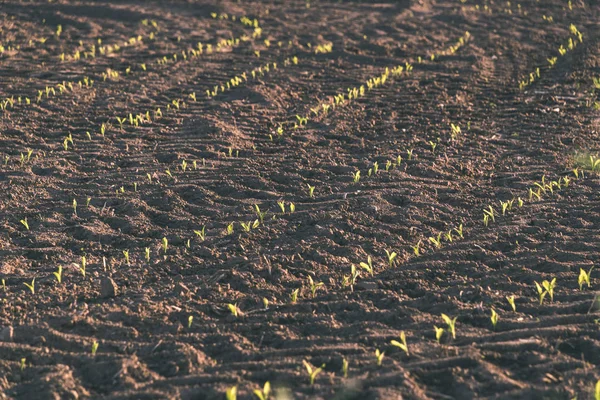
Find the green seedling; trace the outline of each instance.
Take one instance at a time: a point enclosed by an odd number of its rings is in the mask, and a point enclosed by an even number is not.
[[[378,349],[376,349],[375,354],[377,362],[377,366],[381,366],[385,355],[385,351],[383,351],[383,352]]]
[[[26,365],[26,358],[21,358],[20,363],[20,370],[23,371],[25,369]]]
[[[444,237],[448,242],[452,243],[453,241],[452,231],[449,231],[444,233]]]
[[[495,329],[498,321],[499,317],[496,311],[492,308],[491,310],[491,314],[490,319],[494,329]]]
[[[162,248],[164,253],[166,254],[168,247],[168,239],[165,237],[163,237],[162,240]]]
[[[226,390],[226,400],[237,400],[237,386],[234,386]]]
[[[283,214],[285,214],[285,201],[278,201],[277,203],[279,206],[282,213]]]
[[[386,163],[385,168],[387,173],[388,171],[389,173],[389,171],[393,166],[392,160],[391,162],[389,159]]]
[[[429,241],[434,244],[434,245],[436,248],[440,248],[441,246],[441,238],[442,234],[441,232],[436,236],[438,237],[429,237]]]
[[[351,266],[351,274],[348,276],[344,276],[343,281],[343,286],[350,286],[352,292],[357,279],[360,274],[360,273],[357,269],[353,263]]]
[[[594,267],[592,266],[587,273],[584,269],[580,268],[580,273],[578,279],[578,283],[581,291],[583,288],[584,283],[587,284],[588,289],[590,286],[590,276],[592,271]]]
[[[309,376],[310,380],[310,385],[313,386],[316,378],[322,371],[326,364],[322,364],[320,367],[316,368],[310,364],[305,360],[303,360],[303,364],[305,367]]]
[[[31,282],[30,284],[25,282],[24,283],[25,286],[30,290],[32,294],[35,294],[35,277],[34,277]]]
[[[25,219],[20,220],[20,222],[26,229],[27,230],[29,231],[30,229],[27,219],[28,218],[23,218]]]
[[[230,312],[234,317],[238,317],[239,313],[239,308],[237,307],[237,303],[233,304],[229,303],[231,304],[227,304],[227,306]]]
[[[99,346],[99,343],[96,341],[95,340],[92,344],[91,350],[92,356],[95,356]]]
[[[87,276],[86,275],[86,271],[87,261],[85,256],[82,256],[81,259],[81,264],[78,266],[80,271],[81,272],[83,277]]]
[[[400,336],[400,341],[395,340],[391,340],[390,344],[399,348],[404,351],[409,356],[409,352],[406,340],[406,336],[404,331],[401,331]]]
[[[360,180],[361,175],[360,170],[358,170],[354,173],[353,177],[353,181],[354,183],[358,183]]]
[[[270,395],[271,390],[271,386],[269,381],[266,381],[262,389],[254,389],[253,394],[260,400],[268,400]]]
[[[291,203],[289,205],[290,213],[294,213],[296,208],[294,203],[289,202]]]
[[[556,278],[554,278],[550,281],[544,280],[542,283],[542,285],[546,292],[549,294],[551,301],[553,301],[554,287],[555,289],[556,282]]]
[[[596,400],[600,400],[600,380],[598,380],[595,386],[594,395],[594,399]]]
[[[230,235],[234,233],[234,222],[231,222],[231,223],[227,225],[226,230],[226,235]]]
[[[145,250],[145,260],[148,262],[150,262],[150,258],[151,254],[150,252],[150,248],[146,247]]]
[[[516,313],[516,309],[515,296],[513,295],[509,296],[506,296],[506,298],[511,307],[514,313],[515,311]]]
[[[457,234],[458,234],[461,239],[464,239],[463,232],[463,224],[460,224],[459,227],[454,229]]]
[[[124,250],[123,253],[125,260],[127,265],[130,266],[130,261],[129,250]]]
[[[312,185],[308,184],[308,189],[309,197],[312,198],[314,197],[314,194],[315,186],[310,186]]]
[[[377,174],[379,169],[379,165],[378,162],[374,162],[372,169],[373,169],[373,173],[376,174]]]
[[[264,223],[264,219],[267,213],[266,211],[262,213],[258,205],[256,205],[254,206],[256,214],[258,217],[260,221],[260,223]]]
[[[4,278],[1,281],[2,287],[4,292],[6,292],[7,288],[6,290],[6,282]]]
[[[194,233],[199,237],[201,241],[204,241],[205,239],[205,226],[203,226],[201,230],[194,230]]]
[[[394,262],[397,257],[397,253],[392,251],[392,252],[387,251],[389,250],[385,250],[387,256],[388,262],[390,268],[393,266]]]
[[[290,297],[291,303],[293,304],[297,303],[299,293],[300,289],[299,288],[292,291]]]
[[[347,378],[348,376],[349,364],[347,360],[348,359],[343,358],[342,363],[342,373],[344,378]]]
[[[412,246],[413,252],[416,257],[419,257],[421,254],[420,247],[422,242],[420,239],[417,244],[414,246]]]
[[[487,207],[489,208],[485,210],[484,211],[484,215],[487,215],[492,222],[495,222],[495,210],[491,205]]]
[[[372,277],[374,274],[373,266],[371,257],[369,256],[368,255],[367,262],[368,263],[362,262],[359,264],[361,268],[362,268],[371,274]]]
[[[535,282],[535,283],[539,298],[539,304],[542,305],[546,294],[547,294],[547,290],[546,292],[543,287],[537,282]]]
[[[324,283],[322,282],[315,283],[310,275],[308,277],[309,285],[312,296],[312,298],[315,298],[316,296],[316,292],[320,287],[324,286]]]
[[[188,329],[191,328],[193,321],[193,317],[191,314],[188,318]]]
[[[407,156],[408,160],[412,160],[413,154],[414,149],[408,149],[407,152]]]
[[[435,334],[436,340],[438,343],[439,344],[443,335],[444,331],[445,332],[444,328],[438,327],[434,325]]]
[[[441,316],[444,321],[447,324],[448,330],[454,340],[456,337],[456,331],[455,327],[456,325],[457,317],[453,318],[453,319],[448,316],[445,314],[441,314]]]
[[[437,146],[437,143],[432,141],[429,141],[428,144],[430,145],[432,153],[435,154],[435,150]]]
[[[263,298],[262,301],[263,301],[263,305],[265,310],[268,310],[269,306],[269,300],[267,298]]]
[[[451,138],[454,139],[461,133],[461,129],[459,125],[454,125],[456,124],[451,123]]]

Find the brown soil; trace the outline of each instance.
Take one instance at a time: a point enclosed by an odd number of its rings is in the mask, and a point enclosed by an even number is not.
[[[590,170],[577,178],[571,169],[598,151],[600,98],[591,78],[600,76],[600,8],[597,1],[531,0],[487,3],[470,0],[204,2],[176,0],[69,1],[7,0],[1,3],[0,99],[0,279],[0,397],[24,399],[67,398],[220,399],[235,385],[239,399],[254,398],[252,392],[269,380],[280,398],[313,399],[467,399],[472,398],[591,399],[600,371],[600,270],[591,270],[590,287],[579,288],[580,269],[589,270],[600,258],[600,181]],[[311,109],[399,65],[406,69],[359,97],[315,116]],[[556,287],[540,306],[535,284],[555,278]],[[324,368],[311,386],[303,361]],[[353,264],[361,271],[352,289],[343,283]],[[147,113],[151,118],[119,126],[118,118]],[[255,223],[255,205],[268,214],[246,233],[241,223]],[[409,355],[389,343],[405,332]],[[440,315],[457,317],[454,340]],[[245,72],[246,79],[222,93],[220,87]],[[492,205],[496,214],[485,226],[483,210]],[[513,200],[513,207],[502,216],[500,201]],[[373,274],[358,266],[372,257]],[[433,325],[446,329],[438,344]],[[389,267],[386,250],[399,254]],[[494,328],[490,318],[492,308],[500,317]],[[434,245],[440,231],[453,233]],[[309,282],[323,283],[312,296]],[[202,41],[203,54],[189,51]],[[341,373],[344,360],[349,364],[347,379]],[[296,115],[310,118],[298,128]],[[374,352],[386,351],[380,366]],[[506,296],[516,296],[514,313]],[[53,275],[61,265],[62,284]],[[35,293],[26,287],[35,277]],[[464,239],[454,229],[463,224]],[[195,233],[205,227],[205,240]],[[107,69],[119,72],[104,79]],[[419,257],[412,249],[420,240]],[[453,136],[451,124],[462,130]],[[285,201],[285,215],[277,202]]]

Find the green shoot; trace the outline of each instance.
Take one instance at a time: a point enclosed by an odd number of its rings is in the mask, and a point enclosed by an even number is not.
[[[389,252],[388,250],[385,250],[388,260],[389,265],[390,269],[393,265],[395,258],[396,260],[397,254],[398,253],[391,251],[393,252]]]
[[[226,230],[226,235],[230,235],[233,234],[234,230],[234,222],[231,222],[231,223],[227,225]]]
[[[20,363],[20,369],[22,372],[25,368],[26,364],[26,358],[21,358]]]
[[[28,218],[23,218],[25,219],[20,220],[20,222],[26,229],[27,230],[29,231],[30,229],[27,219]]]
[[[360,177],[361,175],[360,170],[358,170],[354,173],[353,177],[353,181],[354,183],[358,183],[360,181]]]
[[[492,308],[491,311],[491,315],[490,319],[492,323],[494,329],[495,329],[498,321],[499,317],[496,311]]]
[[[125,260],[127,265],[130,266],[130,263],[129,250],[124,250],[123,253]]]
[[[542,284],[543,287],[549,295],[551,300],[552,301],[553,301],[554,287],[555,289],[556,282],[556,278],[553,278],[550,282],[546,280],[543,281]]]
[[[299,288],[294,290],[293,290],[290,296],[291,303],[294,304],[297,302],[298,297],[300,289]]]
[[[445,332],[444,328],[438,327],[434,325],[435,334],[436,340],[438,343],[439,344],[443,335],[444,331]]]
[[[511,307],[514,313],[515,312],[516,312],[515,296],[513,295],[509,296],[506,296],[506,298]]]
[[[254,389],[253,394],[260,400],[268,400],[271,390],[271,386],[269,381],[266,381],[262,389]]]
[[[77,216],[77,203],[76,199],[73,199],[73,201],[72,206],[74,211],[74,215]]]
[[[420,250],[421,242],[423,241],[419,240],[419,242],[414,246],[412,246],[413,252],[416,257],[419,257],[421,253]]]
[[[414,149],[408,149],[407,152],[407,156],[408,160],[412,160],[413,153]]]
[[[460,224],[459,227],[454,229],[461,239],[464,239],[463,232],[463,224]]]
[[[204,227],[200,230],[194,230],[194,233],[199,237],[201,241],[204,241],[205,239],[205,226],[202,226]]]
[[[191,314],[188,318],[188,329],[191,328],[193,321],[193,317]]]
[[[452,319],[445,314],[441,314],[442,318],[447,325],[448,329],[451,334],[453,339],[457,338],[456,337],[456,333],[455,326],[457,318],[458,317],[456,317]]]
[[[237,386],[234,386],[226,390],[226,400],[236,400],[237,398]]]
[[[314,194],[315,186],[310,186],[312,185],[308,184],[309,193],[309,197],[312,198],[314,197]]]
[[[267,298],[263,298],[263,303],[265,311],[266,310],[269,308],[269,300]]]
[[[440,248],[441,246],[441,237],[442,233],[439,233],[437,236],[437,238],[433,237],[429,237],[429,241],[434,244],[436,248]]]
[[[227,304],[227,306],[230,312],[234,317],[238,317],[239,313],[239,310],[237,306],[237,302],[236,304]]]
[[[382,352],[378,349],[376,349],[375,354],[377,362],[377,366],[381,366],[383,361],[383,359],[385,355],[385,351]]]
[[[535,283],[539,298],[539,304],[542,305],[544,300],[545,296],[547,293],[540,284],[536,281]]]
[[[310,386],[314,385],[314,382],[316,378],[322,371],[326,364],[322,364],[320,368],[315,368],[305,360],[303,360],[303,364],[305,367],[309,375],[310,381]]]
[[[146,247],[145,250],[145,258],[147,262],[150,262],[150,248]]]
[[[490,205],[487,210],[484,210],[484,215],[488,215],[492,222],[495,222],[495,212],[494,208]]]
[[[342,369],[343,377],[346,378],[348,377],[348,374],[349,364],[347,360],[348,359],[343,358],[342,363]]]
[[[308,277],[310,290],[311,290],[312,297],[315,298],[316,296],[316,292],[320,287],[324,286],[324,283],[322,282],[315,283],[310,275]]]
[[[404,331],[401,331],[400,336],[400,341],[392,340],[391,340],[390,344],[399,348],[404,351],[409,356],[409,352],[406,340],[406,336]]]
[[[61,265],[59,265],[57,271],[53,273],[57,280],[59,284],[62,283],[62,269],[63,269]]]
[[[35,294],[35,277],[34,277],[31,282],[31,284],[29,284],[25,282],[24,285],[30,290],[32,294]]]
[[[256,214],[258,217],[262,225],[263,222],[264,224],[264,217],[266,216],[267,212],[261,212],[261,211],[258,205],[255,205],[255,210]]]
[[[368,263],[361,262],[359,266],[371,274],[372,277],[374,274],[373,266],[371,257],[369,256],[368,255],[367,262]]]
[[[95,340],[92,344],[92,346],[91,350],[92,356],[95,356],[99,346],[99,343],[96,341]]]
[[[590,286],[590,279],[591,271],[594,269],[593,265],[587,273],[584,269],[580,268],[580,273],[578,278],[578,282],[580,289],[581,291],[584,283],[587,284],[588,289]]]
[[[594,397],[595,400],[600,400],[600,380],[598,380],[595,386]]]
[[[350,286],[352,292],[357,279],[360,274],[360,273],[356,268],[354,264],[352,264],[351,267],[351,272],[350,276],[344,276],[343,281],[343,286]]]
[[[279,206],[281,210],[282,214],[285,214],[285,201],[278,201],[277,203]]]
[[[430,145],[432,153],[434,154],[435,152],[436,146],[437,148],[437,143],[432,141],[429,141],[428,144]]]
[[[290,212],[290,213],[294,213],[296,208],[294,203],[289,202],[291,203],[289,204]]]

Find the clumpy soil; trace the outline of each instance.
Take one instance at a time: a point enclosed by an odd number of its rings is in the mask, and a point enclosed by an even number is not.
[[[589,286],[577,278],[597,265],[600,254],[600,182],[588,160],[597,155],[600,124],[600,100],[592,78],[600,78],[600,7],[596,1],[525,0],[518,2],[460,0],[346,1],[45,1],[5,0],[0,6],[0,99],[0,384],[1,398],[220,399],[234,386],[239,399],[255,398],[252,392],[269,381],[280,399],[468,399],[472,398],[591,399],[600,374],[600,270],[591,269]],[[556,278],[554,289],[540,303],[536,285]],[[369,90],[365,81],[383,75],[388,67],[389,77]],[[405,333],[408,353],[389,343]],[[311,384],[304,362],[322,370]],[[454,339],[441,314],[456,319]],[[364,93],[348,101],[348,90],[364,85]],[[346,95],[325,113],[322,104],[333,104],[336,93]],[[351,286],[351,265],[361,272]],[[398,254],[390,264],[385,250]],[[446,329],[437,341],[434,327]],[[482,221],[490,205],[495,215]],[[502,201],[514,204],[502,213]]]

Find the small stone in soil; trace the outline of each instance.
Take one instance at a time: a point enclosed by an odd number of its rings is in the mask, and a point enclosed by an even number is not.
[[[103,298],[108,298],[117,296],[118,288],[116,284],[112,278],[107,277],[103,277],[102,279],[101,277],[101,286],[100,290],[102,299]]]

